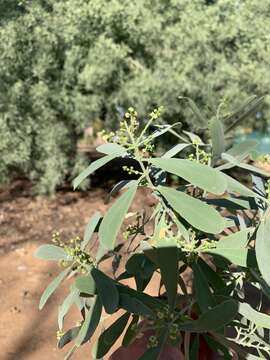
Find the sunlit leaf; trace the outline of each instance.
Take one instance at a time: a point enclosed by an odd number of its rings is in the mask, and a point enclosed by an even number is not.
[[[225,221],[217,211],[212,207],[203,202],[177,190],[165,187],[159,186],[158,190],[165,198],[168,202],[171,207],[177,212],[189,223],[196,228],[207,233],[211,233],[216,234],[220,233],[225,227]]]
[[[120,156],[126,153],[127,149],[126,149],[120,145],[116,143],[105,143],[107,144],[103,144],[97,147],[96,150],[101,153],[109,155],[113,155]]]
[[[75,280],[75,284],[74,284],[76,288],[77,289],[82,293],[88,294],[90,295],[94,295],[96,289],[95,282],[90,273],[89,275],[85,276],[81,276],[76,278]]]
[[[81,249],[84,250],[91,238],[101,218],[101,216],[99,212],[96,212],[91,218],[89,222],[86,226],[85,228],[84,237],[83,241],[81,245]]]
[[[237,157],[244,158],[250,154],[256,147],[258,143],[254,140],[247,140],[242,142],[241,142],[232,146],[226,153],[234,157],[239,158]]]
[[[101,158],[93,162],[79,175],[73,180],[73,186],[74,190],[81,184],[83,180],[84,180],[90,175],[98,169],[103,166],[110,161],[117,157],[119,155],[113,154],[115,155],[108,155]]]
[[[212,193],[221,195],[225,192],[227,187],[227,183],[222,173],[217,170],[210,167],[209,166],[192,161],[184,159],[178,159],[174,158],[170,159],[155,158],[149,160],[152,164],[166,171],[176,175],[184,179],[190,183]]]
[[[102,303],[107,313],[110,314],[114,313],[117,309],[119,304],[119,294],[116,286],[113,280],[109,277],[99,270],[95,268],[93,268],[91,272],[91,274],[93,277],[95,281],[96,286],[98,295],[100,296]]]
[[[258,266],[263,278],[270,287],[270,256],[269,258],[270,250],[270,243],[269,239],[270,231],[270,215],[269,210],[265,215],[264,219],[262,219],[259,227],[257,233],[255,247],[256,255]]]
[[[48,286],[43,293],[40,300],[39,307],[40,311],[42,309],[50,297],[54,292],[60,284],[66,277],[70,271],[70,268],[67,268],[58,275]]]
[[[62,336],[58,342],[57,347],[60,349],[62,349],[65,345],[69,343],[75,339],[79,333],[80,329],[80,326],[76,327],[74,327],[70,329]]]
[[[178,144],[174,146],[161,157],[164,158],[168,159],[173,157],[187,147],[191,145],[192,144],[188,144],[182,143],[184,144]]]
[[[46,260],[56,261],[63,260],[68,260],[69,258],[68,254],[66,253],[64,249],[58,246],[52,245],[41,245],[37,250],[34,255],[36,257]]]
[[[118,198],[108,211],[104,217],[100,226],[99,234],[100,238],[101,245],[106,248],[110,250],[114,249],[115,245],[116,238],[119,231],[122,223],[127,212],[132,202],[137,190],[138,183],[134,182],[130,188],[123,194]]]
[[[247,319],[258,326],[266,329],[270,329],[270,316],[266,314],[261,313],[252,308],[249,304],[245,303],[240,303],[239,301],[239,313]]]
[[[99,296],[96,296],[93,304],[89,311],[87,313],[84,321],[81,327],[78,335],[76,339],[76,345],[79,346],[84,343],[90,340],[90,339],[94,333],[99,323],[102,311],[102,305]]]
[[[63,328],[63,324],[64,318],[68,312],[70,308],[74,303],[75,302],[77,297],[78,297],[78,293],[79,293],[77,289],[73,289],[70,293],[65,299],[61,306],[59,306],[58,315],[58,325],[60,330],[64,329]]]

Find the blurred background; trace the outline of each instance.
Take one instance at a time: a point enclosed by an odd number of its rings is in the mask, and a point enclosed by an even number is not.
[[[225,118],[253,95],[266,96],[260,108],[251,114],[234,135],[234,142],[249,137],[259,140],[259,161],[268,166],[270,150],[269,122],[270,116],[270,99],[267,95],[270,87],[270,1],[250,0],[34,0],[0,0],[0,284],[1,318],[0,331],[1,359],[61,359],[64,355],[56,349],[57,309],[61,296],[61,290],[42,313],[37,311],[39,298],[44,288],[58,269],[33,258],[33,252],[40,244],[50,241],[52,232],[58,230],[64,239],[82,236],[85,224],[96,210],[104,212],[107,207],[106,194],[119,175],[117,164],[100,171],[83,183],[79,191],[72,192],[71,180],[92,161],[98,157],[94,147],[102,142],[99,132],[104,129],[108,131],[115,129],[123,114],[129,106],[135,107],[142,120],[155,106],[164,106],[163,121],[171,124],[180,121],[184,130],[201,131],[197,118],[178,96],[191,97],[209,120],[219,106]],[[86,348],[76,357],[81,359],[90,349]],[[162,149],[171,138],[157,145]],[[143,196],[137,203],[148,202],[147,197]],[[78,320],[75,313],[71,322]]]

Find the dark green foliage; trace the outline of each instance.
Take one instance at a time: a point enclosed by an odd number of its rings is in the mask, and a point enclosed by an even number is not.
[[[269,13],[269,3],[257,0],[234,1],[172,0],[163,1],[153,0],[140,0],[135,2],[124,0],[37,0],[29,1],[2,0],[0,6],[0,84],[0,134],[1,142],[0,182],[19,172],[28,176],[37,184],[36,189],[40,192],[51,192],[70,175],[76,176],[85,164],[84,159],[76,154],[76,144],[85,127],[90,126],[97,120],[105,121],[105,126],[112,127],[118,121],[117,109],[134,105],[141,114],[146,113],[153,104],[165,105],[165,119],[170,123],[181,120],[186,127],[205,126],[204,122],[211,119],[211,109],[224,98],[230,99],[230,108],[236,108],[246,96],[255,93],[263,96],[269,89]],[[192,97],[199,107],[209,104],[200,118],[194,104],[184,99],[178,100],[179,95]],[[269,99],[265,100],[264,116],[269,117]],[[226,100],[221,109],[221,115],[227,114],[228,109]]]

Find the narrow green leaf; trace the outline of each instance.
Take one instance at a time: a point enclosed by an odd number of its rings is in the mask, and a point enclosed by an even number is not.
[[[127,272],[133,275],[139,275],[141,278],[146,279],[150,277],[156,269],[156,265],[144,254],[140,254],[136,253],[138,254],[133,254],[129,259],[126,264],[126,268]]]
[[[232,193],[236,193],[243,196],[252,197],[257,197],[263,199],[265,202],[265,199],[261,197],[257,194],[245,186],[243,185],[238,181],[226,174],[223,174],[223,175],[227,181],[227,188],[228,192]]]
[[[205,251],[210,254],[214,254],[219,255],[227,259],[233,263],[233,264],[245,267],[247,266],[247,262],[249,249],[246,247],[248,242],[248,237],[250,233],[253,229],[249,228],[224,237],[219,240],[216,244],[216,248]]]
[[[75,339],[79,333],[80,329],[80,326],[76,327],[74,327],[70,329],[62,336],[58,342],[57,346],[60,350],[61,349],[66,345]]]
[[[98,212],[97,211],[91,218],[89,222],[86,226],[85,228],[84,237],[83,241],[81,245],[81,249],[84,250],[91,238],[101,218],[101,214]]]
[[[184,331],[188,331],[198,333],[215,331],[221,328],[229,323],[234,319],[237,314],[238,310],[238,303],[233,300],[228,300],[216,306],[202,314],[198,319],[185,324],[180,324],[180,329]]]
[[[78,291],[77,289],[73,289],[70,293],[65,299],[61,306],[59,306],[58,315],[58,325],[60,330],[64,329],[63,328],[63,324],[64,318],[68,312],[70,308],[76,300],[76,299],[78,296]]]
[[[211,292],[206,278],[199,264],[195,262],[192,264],[193,276],[193,284],[195,292],[195,296],[200,309],[203,314],[205,312],[216,305],[215,300]]]
[[[57,261],[62,260],[67,260],[70,258],[69,257],[63,248],[53,245],[41,245],[34,254],[34,256],[45,260]]]
[[[90,339],[94,333],[99,323],[102,311],[102,305],[99,296],[96,296],[94,300],[93,306],[91,308],[88,312],[83,323],[81,327],[78,335],[76,339],[76,345],[79,346],[84,343],[90,340]]]
[[[190,224],[196,228],[207,233],[211,233],[216,234],[220,233],[225,227],[225,220],[221,216],[215,209],[203,202],[177,190],[165,187],[159,186],[158,190],[165,198],[168,202],[171,207],[176,211]]]
[[[60,284],[63,281],[70,271],[70,268],[67,268],[58,275],[48,286],[43,293],[40,300],[39,307],[40,311],[42,309],[50,297],[54,292]]]
[[[118,284],[117,286],[120,296],[123,294],[126,294],[137,299],[152,310],[156,311],[156,310],[164,307],[164,303],[156,298],[145,293],[143,293],[139,291],[137,291],[127,286],[122,285]]]
[[[219,195],[223,194],[226,190],[227,186],[227,182],[222,173],[215,169],[209,166],[192,161],[184,159],[178,159],[174,158],[170,159],[154,158],[156,159],[149,159],[150,163],[168,172],[176,175],[184,179],[192,184],[212,193]]]
[[[96,289],[95,282],[92,276],[90,274],[86,276],[81,276],[77,277],[74,284],[77,289],[82,293],[88,294],[90,295],[94,295]]]
[[[81,184],[83,180],[84,180],[91,174],[101,167],[118,156],[118,155],[113,154],[115,155],[109,155],[105,156],[100,159],[97,160],[92,163],[78,176],[73,180],[73,186],[74,190]]]
[[[141,301],[127,294],[121,294],[120,297],[119,303],[119,307],[133,314],[146,316],[151,318],[155,318],[155,313],[146,305]]]
[[[119,294],[116,286],[113,280],[109,277],[99,270],[95,268],[93,268],[91,272],[91,274],[93,277],[95,281],[96,286],[98,295],[100,296],[101,300],[106,312],[110,314],[114,313],[117,309],[119,304]]]
[[[215,162],[221,155],[224,151],[225,150],[225,146],[224,131],[222,122],[216,117],[214,117],[210,122],[209,129],[212,142],[212,146],[213,158]]]
[[[131,314],[126,313],[119,318],[108,328],[102,333],[98,340],[97,349],[97,358],[101,358],[106,355],[116,341],[120,336],[124,330],[128,322],[130,315]]]
[[[96,149],[97,151],[108,155],[113,155],[120,156],[126,153],[127,151],[127,149],[126,149],[120,145],[116,143],[108,143],[100,145]]]
[[[199,258],[198,261],[200,268],[204,274],[212,288],[216,290],[217,291],[219,291],[226,288],[226,284],[216,271],[215,271],[201,258]]]
[[[176,297],[177,293],[178,277],[179,276],[178,271],[178,250],[177,246],[176,241],[166,239],[162,239],[156,244],[156,248],[158,260],[158,264],[160,269],[161,274],[161,278],[164,285],[167,293],[169,305],[172,311],[175,306]]]
[[[188,144],[182,143],[184,144],[178,144],[173,147],[162,156],[162,158],[168,159],[173,157],[187,147],[191,145],[192,144]]]
[[[122,341],[122,346],[127,347],[135,337],[137,334],[136,329],[133,328],[133,326],[137,324],[139,320],[140,317],[137,315],[133,315],[132,320],[129,325],[126,331]]]
[[[101,224],[99,232],[100,240],[102,246],[110,250],[114,250],[116,238],[119,231],[122,223],[127,212],[132,202],[137,190],[138,183],[134,182],[130,188],[123,194],[118,198],[108,211],[104,217]]]
[[[270,260],[269,262],[270,256],[269,258],[270,250],[270,243],[269,239],[270,229],[270,214],[268,210],[267,212],[264,219],[262,219],[261,223],[259,226],[257,233],[255,247],[256,255],[258,266],[263,278],[270,287]]]
[[[258,326],[266,329],[270,329],[270,316],[266,314],[261,313],[252,308],[249,304],[245,303],[239,303],[239,313],[247,319]]]

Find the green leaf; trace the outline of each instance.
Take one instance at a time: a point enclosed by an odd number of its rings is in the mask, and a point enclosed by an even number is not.
[[[114,250],[116,238],[119,231],[122,223],[127,212],[132,202],[137,190],[138,183],[134,182],[130,188],[123,194],[118,198],[108,211],[104,217],[101,224],[99,232],[100,240],[101,245],[106,248],[110,250]]]
[[[69,258],[68,254],[66,253],[64,249],[58,246],[52,245],[41,245],[37,250],[34,255],[36,257],[46,260],[56,261],[63,260],[68,260]]]
[[[120,145],[116,143],[108,143],[100,145],[96,149],[97,151],[108,155],[112,155],[119,156],[124,155],[127,151],[127,149],[126,149]]]
[[[258,326],[266,329],[270,329],[270,316],[259,312],[252,308],[249,304],[245,303],[239,303],[239,308],[238,310],[240,314],[250,321]]]
[[[78,296],[78,291],[77,289],[73,289],[70,293],[65,299],[61,306],[59,306],[58,315],[58,325],[60,330],[64,329],[63,328],[63,324],[64,318],[68,312],[70,308],[76,300],[76,299]]]
[[[122,346],[127,347],[136,336],[137,334],[137,330],[132,327],[137,324],[140,318],[138,315],[133,315],[132,320],[129,325],[126,331],[122,341]]]
[[[80,291],[80,293],[90,294],[88,295],[94,295],[96,289],[95,282],[92,276],[90,274],[86,276],[81,276],[76,278],[74,286]]]
[[[95,281],[96,286],[98,295],[100,296],[101,300],[106,312],[110,314],[114,313],[117,309],[119,304],[119,294],[116,286],[113,280],[109,277],[99,270],[95,268],[93,268],[91,272],[91,274],[93,277]]]
[[[245,186],[240,183],[240,182],[229,176],[225,174],[223,174],[223,175],[227,181],[227,188],[228,192],[232,193],[230,192],[236,193],[243,196],[252,197],[256,198],[257,197],[263,199],[265,202],[265,199],[261,197],[257,194]]]
[[[65,345],[69,343],[75,339],[79,333],[80,329],[80,326],[76,327],[74,327],[70,329],[62,336],[58,342],[57,347],[60,349],[62,349]]]
[[[73,186],[74,190],[81,184],[83,180],[84,180],[91,174],[104,165],[118,156],[118,155],[113,154],[115,155],[108,155],[101,158],[93,162],[78,176],[73,180]]]
[[[247,266],[248,253],[249,249],[246,247],[248,242],[248,237],[250,233],[253,229],[249,228],[244,230],[243,230],[221,238],[220,240],[216,242],[216,248],[207,250],[205,251],[206,253],[219,255],[227,259],[234,264],[245,267]]]
[[[91,238],[101,218],[101,216],[99,212],[96,212],[91,218],[89,222],[86,226],[84,234],[84,238],[82,243],[81,245],[81,249],[84,250]]]
[[[76,345],[79,346],[84,343],[88,341],[91,338],[95,331],[99,323],[102,311],[102,305],[99,296],[95,296],[94,303],[86,315],[85,319],[80,329],[80,331],[76,339]]]
[[[132,255],[129,259],[126,264],[126,269],[128,273],[134,275],[138,275],[143,279],[147,279],[152,275],[156,268],[156,266],[146,255],[137,253],[137,254]]]
[[[214,194],[221,195],[226,191],[227,186],[227,182],[222,173],[217,170],[212,168],[209,166],[192,161],[184,159],[174,159],[176,158],[168,159],[157,158],[153,159],[148,159],[150,163],[168,172],[176,175],[184,179],[190,183]]]
[[[256,238],[255,249],[258,266],[263,278],[270,287],[270,256],[269,258],[270,250],[270,243],[269,239],[270,229],[270,214],[268,210],[265,216],[265,217],[261,222],[258,229]]]
[[[121,294],[120,297],[119,303],[119,307],[133,314],[146,316],[151,318],[155,318],[155,313],[146,305],[141,301],[136,298],[131,296],[127,294]]]
[[[178,144],[173,147],[162,156],[162,158],[168,159],[173,157],[187,147],[191,145],[192,144],[188,144],[182,143],[184,144]]]
[[[60,284],[63,281],[70,271],[70,268],[67,268],[58,275],[48,286],[43,293],[40,300],[39,307],[40,311],[42,309],[50,297],[54,292]]]
[[[210,122],[209,129],[212,142],[212,147],[213,157],[214,161],[219,158],[224,151],[225,150],[225,146],[224,131],[222,122],[216,117],[214,117]]]
[[[130,315],[131,314],[126,313],[119,318],[108,328],[101,334],[98,340],[97,349],[97,358],[101,358],[106,355],[116,341],[120,336],[124,330],[128,322]]]
[[[201,312],[203,313],[207,311],[216,305],[214,298],[211,292],[206,278],[201,268],[199,263],[194,262],[192,265],[193,275],[193,283],[195,294],[195,296]]]
[[[156,298],[145,293],[140,292],[126,286],[118,284],[117,286],[120,296],[123,294],[126,294],[137,299],[152,310],[156,311],[156,310],[164,307],[164,303]]]
[[[165,187],[159,186],[158,190],[165,198],[168,202],[171,207],[176,211],[190,224],[196,228],[204,232],[209,233],[217,234],[224,230],[225,226],[225,220],[221,216],[215,209],[203,202],[177,190]]]
[[[180,329],[184,331],[188,331],[198,333],[215,331],[221,328],[229,323],[234,319],[237,314],[238,310],[238,303],[233,300],[228,300],[216,306],[202,314],[198,319],[185,324],[180,324]]]
[[[177,246],[176,241],[171,240],[167,239],[162,239],[157,242],[156,247],[158,262],[161,274],[161,279],[165,287],[167,293],[168,299],[168,303],[172,311],[175,306],[176,297],[177,293],[178,277],[179,276],[178,269],[178,250]]]
[[[207,279],[208,282],[215,291],[219,291],[222,290],[226,288],[226,284],[216,271],[215,271],[201,258],[198,259],[198,264],[204,275]]]

